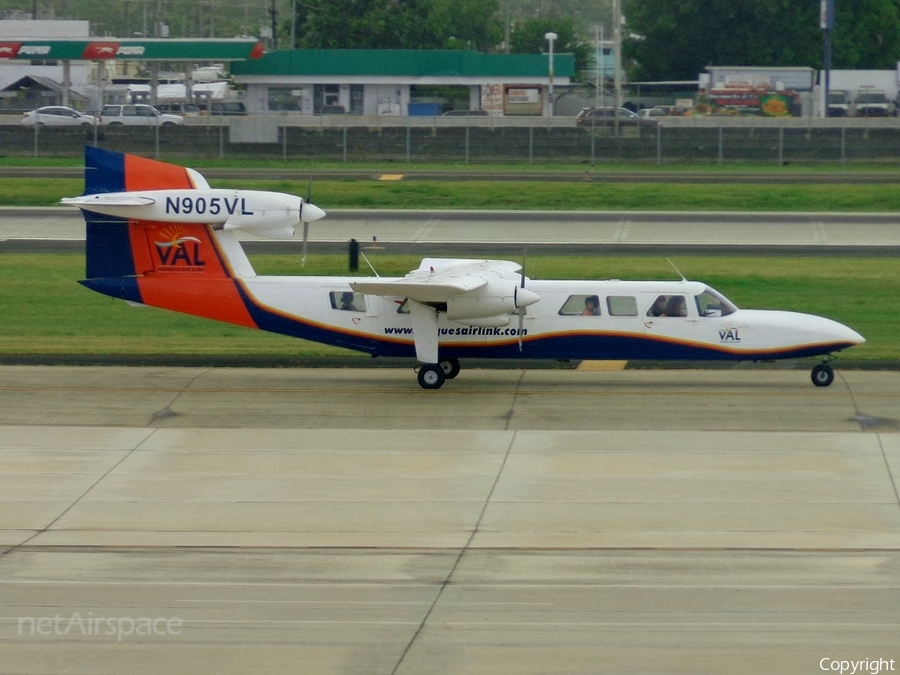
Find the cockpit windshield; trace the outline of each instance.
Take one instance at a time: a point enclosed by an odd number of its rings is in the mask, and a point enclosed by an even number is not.
[[[737,311],[737,307],[727,299],[712,288],[707,287],[701,294],[695,296],[699,317],[716,317],[727,316]]]

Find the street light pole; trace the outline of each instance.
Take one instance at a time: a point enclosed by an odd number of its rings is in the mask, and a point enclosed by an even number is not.
[[[554,42],[559,36],[553,32],[547,32],[544,37],[549,43],[549,116],[552,117],[554,113],[554,95],[553,91],[554,71]]]

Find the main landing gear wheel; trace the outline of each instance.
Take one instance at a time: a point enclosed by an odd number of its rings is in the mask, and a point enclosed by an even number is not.
[[[438,389],[444,384],[446,377],[444,370],[440,364],[425,364],[419,367],[417,374],[419,385],[425,389]]]
[[[444,375],[446,379],[454,379],[460,372],[461,368],[459,360],[454,358],[447,359],[444,359],[440,361],[439,365],[443,371]]]
[[[826,387],[832,384],[835,376],[833,369],[827,362],[814,366],[811,372],[811,379],[814,385],[820,387]]]

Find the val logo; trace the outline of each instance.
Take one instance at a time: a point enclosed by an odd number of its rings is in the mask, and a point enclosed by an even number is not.
[[[721,342],[740,342],[739,329],[735,327],[731,328],[721,329],[718,331]]]
[[[206,262],[200,258],[201,239],[193,236],[185,235],[182,229],[168,228],[161,233],[167,240],[154,242],[158,253],[160,262],[162,267],[183,269],[190,268],[205,268]]]

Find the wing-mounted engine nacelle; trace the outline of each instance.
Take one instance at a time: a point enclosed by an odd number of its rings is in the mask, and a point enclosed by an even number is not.
[[[311,207],[311,205],[305,205],[301,198],[281,193],[258,193],[242,197],[241,204],[242,208],[229,215],[223,226],[225,230],[239,230],[261,236],[280,239],[288,239],[293,236],[295,226],[301,222],[301,211],[304,206]]]
[[[463,325],[473,327],[480,327],[495,328],[508,326],[511,322],[510,313],[498,316],[482,318],[475,318],[454,320],[453,322]]]
[[[192,189],[153,190],[95,194],[63,199],[63,203],[94,212],[136,220],[181,223],[204,223],[221,226],[226,230],[241,230],[262,236],[277,238],[289,238],[293,236],[295,226],[302,222],[307,223],[325,217],[325,211],[295,195],[265,191],[212,189]]]
[[[502,316],[515,312],[540,300],[539,296],[531,291],[508,279],[492,279],[485,285],[475,291],[448,297],[446,317],[450,320],[465,324],[474,319],[496,319]]]

